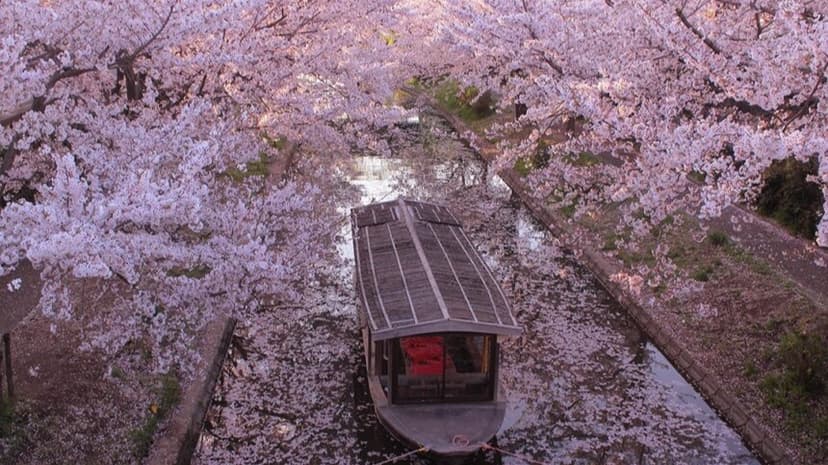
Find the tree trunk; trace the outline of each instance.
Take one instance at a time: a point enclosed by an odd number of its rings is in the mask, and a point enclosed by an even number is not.
[[[516,120],[527,113],[528,109],[527,105],[523,103],[519,102],[515,104],[515,118]]]

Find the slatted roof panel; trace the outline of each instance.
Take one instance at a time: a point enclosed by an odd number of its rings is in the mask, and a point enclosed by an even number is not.
[[[384,202],[369,205],[355,210],[355,220],[358,227],[377,225],[398,220],[397,208],[398,206],[397,202]]]
[[[445,207],[429,203],[398,199],[397,201],[378,203],[353,209],[351,215],[357,271],[357,288],[365,315],[376,340],[421,333],[451,331],[509,334],[517,334],[521,331],[495,278],[467,237],[458,219]]]
[[[414,212],[415,215],[418,220],[433,223],[444,224],[448,224],[456,226],[462,226],[459,221],[446,207],[420,202],[408,201],[407,203]]]

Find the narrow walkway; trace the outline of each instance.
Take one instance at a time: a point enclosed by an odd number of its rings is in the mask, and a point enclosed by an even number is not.
[[[792,236],[781,227],[749,211],[737,206],[730,206],[723,211],[722,216],[708,222],[709,226],[724,232],[737,243],[758,257],[779,269],[801,288],[809,298],[828,307],[828,250],[820,248],[809,241]]]

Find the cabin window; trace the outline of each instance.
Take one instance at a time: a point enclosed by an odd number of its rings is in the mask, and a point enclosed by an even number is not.
[[[450,402],[492,400],[494,391],[495,338],[491,335],[460,333],[449,333],[412,336],[395,339],[392,343],[394,354],[394,391],[393,402],[398,403],[445,401]]]
[[[388,383],[388,371],[390,351],[389,350],[390,344],[385,341],[377,341],[375,343],[375,347],[373,360],[374,364],[372,372],[378,376],[383,387],[387,390],[389,386]]]

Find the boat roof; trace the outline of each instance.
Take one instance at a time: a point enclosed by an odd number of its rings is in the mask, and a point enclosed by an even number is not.
[[[376,203],[352,209],[351,215],[357,276],[357,289],[375,341],[418,334],[441,332],[469,332],[491,334],[516,335],[522,331],[513,316],[504,294],[490,270],[471,243],[458,219],[444,206],[401,198],[394,201]]]

